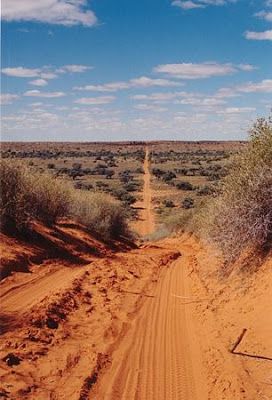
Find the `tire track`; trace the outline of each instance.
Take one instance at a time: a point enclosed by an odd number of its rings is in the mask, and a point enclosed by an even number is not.
[[[185,264],[182,259],[178,259],[162,273],[157,287],[154,293],[155,297],[146,299],[141,314],[133,322],[130,330],[119,347],[113,354],[113,362],[111,367],[101,378],[94,393],[91,393],[90,399],[125,400],[202,400],[207,398],[201,366],[201,351],[195,339],[197,334],[194,330],[194,323],[191,312],[191,305],[185,305],[174,295],[185,296],[190,296],[189,284],[184,273]]]

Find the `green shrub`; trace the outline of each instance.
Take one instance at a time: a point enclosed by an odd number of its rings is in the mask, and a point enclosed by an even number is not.
[[[177,189],[186,191],[190,191],[194,190],[194,187],[190,182],[186,181],[181,181],[183,182],[178,182],[176,185]]]
[[[20,230],[26,227],[30,221],[34,219],[50,224],[56,221],[57,218],[65,216],[68,212],[69,208],[70,189],[67,185],[48,174],[42,174],[31,171],[27,168],[15,162],[2,160],[1,163],[1,202],[0,206],[1,220],[1,225],[2,229],[16,229]]]
[[[87,226],[91,233],[96,234],[106,239],[115,239],[121,236],[129,236],[126,213],[118,202],[107,195],[96,193],[92,193],[86,190],[76,190],[71,183],[52,176],[51,174],[34,172],[24,166],[13,161],[2,160],[0,165],[1,179],[1,201],[0,205],[1,227],[1,231],[21,231],[31,228],[31,222],[35,220],[43,222],[46,225],[50,225],[56,222],[59,218],[66,217],[74,219]]]
[[[175,206],[174,202],[171,200],[166,199],[166,200],[163,201],[163,205],[167,208],[174,208]]]
[[[190,198],[191,197],[187,197],[183,199],[182,204],[182,208],[187,209],[194,208],[194,199]]]
[[[123,207],[115,200],[108,195],[101,193],[91,193],[83,191],[78,191],[71,206],[71,213],[74,219],[88,228],[92,232],[100,235],[104,240],[116,239],[122,236],[130,236],[130,235],[127,223],[127,214]]]
[[[250,133],[250,141],[246,150],[238,155],[235,160],[230,173],[223,182],[220,195],[211,202],[206,208],[203,215],[203,230],[208,236],[220,246],[227,259],[232,260],[240,255],[244,249],[255,246],[259,248],[265,245],[271,246],[272,226],[272,121],[271,118],[267,120],[263,119],[259,119],[253,127]]]

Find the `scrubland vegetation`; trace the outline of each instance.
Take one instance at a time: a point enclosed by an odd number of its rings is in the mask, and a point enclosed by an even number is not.
[[[232,260],[236,257],[240,255],[242,251],[249,247],[260,248],[264,246],[271,246],[272,242],[272,120],[259,119],[250,132],[250,140],[249,145],[246,150],[235,158],[231,171],[223,182],[218,196],[202,210],[202,225],[208,236],[220,246],[226,257]]]
[[[170,231],[180,231],[184,230],[195,232],[217,244],[222,251],[227,261],[233,261],[246,250],[253,248],[259,250],[265,247],[271,249],[272,241],[272,119],[259,119],[254,125],[250,132],[249,142],[248,146],[233,157],[229,173],[219,183],[216,188],[208,186],[199,189],[209,196],[205,200],[200,202],[194,212],[190,209],[169,217],[165,220],[165,224]],[[188,200],[186,208],[192,208],[193,204]]]
[[[158,224],[162,226],[162,232],[182,231],[186,230],[196,233],[218,245],[227,259],[232,260],[249,247],[271,245],[272,181],[272,119],[259,119],[251,129],[249,143],[239,142],[187,142],[157,142],[149,144],[150,168],[152,175],[152,196]],[[5,144],[2,153],[1,176],[1,224],[3,230],[14,229],[21,231],[27,228],[34,219],[49,225],[54,223],[60,218],[69,217],[87,226],[90,231],[107,239],[129,235],[128,218],[137,218],[137,209],[133,206],[142,197],[143,177],[143,162],[145,155],[144,143],[118,144],[53,144],[18,144]]]
[[[70,182],[62,180],[45,172],[36,172],[25,166],[13,160],[2,160],[0,168],[1,178],[1,202],[0,206],[1,226],[2,231],[22,232],[31,229],[31,222],[35,221],[39,221],[47,225],[51,225],[57,222],[59,219],[64,217],[71,218],[87,227],[91,233],[99,236],[105,240],[114,239],[130,235],[127,223],[127,213],[121,205],[107,194],[98,193],[94,193],[84,190],[76,190]]]

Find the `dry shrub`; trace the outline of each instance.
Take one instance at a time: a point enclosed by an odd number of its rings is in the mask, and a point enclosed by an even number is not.
[[[1,170],[1,202],[0,206],[1,226],[2,230],[10,230],[15,229],[20,231],[26,228],[31,220],[38,220],[49,225],[55,222],[57,218],[62,217],[67,215],[69,208],[70,188],[63,182],[59,181],[51,175],[35,173],[26,167],[15,162],[2,159],[0,168]]]
[[[269,119],[259,119],[253,127],[250,133],[250,140],[247,149],[238,155],[235,160],[233,167],[230,173],[223,182],[221,192],[219,196],[211,201],[201,214],[199,218],[202,222],[202,231],[210,238],[220,246],[227,260],[232,261],[242,253],[245,249],[254,247],[259,249],[263,246],[271,246],[272,224],[272,121],[270,117]]]
[[[118,238],[122,236],[129,236],[129,232],[126,213],[117,201],[106,195],[77,190],[68,182],[55,177],[47,173],[43,173],[35,172],[24,166],[11,160],[2,160],[0,165],[1,181],[1,200],[0,205],[1,227],[1,231],[22,231],[30,228],[30,222],[34,220],[40,221],[47,225],[55,223],[59,218],[64,217],[73,218],[87,227],[91,233],[98,235],[106,240]]]
[[[191,210],[183,210],[181,211],[180,211],[176,214],[168,216],[164,221],[164,226],[168,232],[173,233],[181,233],[193,231],[194,229],[192,225],[193,224],[194,212]]]
[[[114,199],[109,195],[101,193],[91,193],[88,191],[77,191],[71,206],[71,213],[74,219],[83,224],[91,231],[100,235],[106,240],[111,239],[116,239],[122,236],[129,237],[130,235],[127,222],[128,217],[126,212],[119,202]]]

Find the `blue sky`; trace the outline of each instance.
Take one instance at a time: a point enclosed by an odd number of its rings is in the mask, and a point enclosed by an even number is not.
[[[157,139],[198,140],[213,139],[222,140],[246,138],[248,128],[257,116],[267,116],[272,106],[272,0],[96,0],[2,0],[2,140],[65,140],[69,141],[118,140],[152,140]]]

